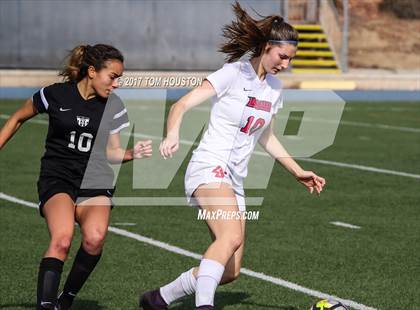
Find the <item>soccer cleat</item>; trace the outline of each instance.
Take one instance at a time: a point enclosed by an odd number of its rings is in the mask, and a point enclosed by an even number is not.
[[[140,301],[139,303],[141,308],[145,310],[167,310],[168,306],[163,298],[160,293],[160,289],[154,289],[156,290],[149,291],[145,293],[141,296]]]
[[[196,307],[195,310],[214,310],[214,306],[208,305],[201,305],[203,306]]]
[[[40,304],[40,309],[47,309],[54,310],[54,303],[52,302],[47,302],[41,301]]]
[[[73,302],[74,296],[69,296],[62,293],[64,292],[61,292],[58,297],[57,305],[55,309],[56,310],[70,310]]]

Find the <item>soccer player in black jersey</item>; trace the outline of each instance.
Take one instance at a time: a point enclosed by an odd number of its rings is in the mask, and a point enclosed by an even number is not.
[[[50,242],[39,267],[37,295],[37,309],[69,309],[75,297],[100,259],[109,222],[111,207],[111,198],[114,192],[113,181],[113,172],[108,163],[119,163],[137,159],[150,157],[152,153],[151,141],[138,141],[132,150],[121,149],[119,131],[129,126],[127,111],[122,102],[112,91],[118,87],[118,79],[123,73],[123,57],[119,50],[109,45],[98,44],[94,46],[85,45],[74,48],[69,55],[67,64],[61,73],[67,82],[54,84],[41,89],[7,120],[0,132],[0,150],[24,122],[39,113],[47,113],[49,117],[49,125],[45,148],[45,153],[41,160],[41,169],[38,183],[39,207],[41,215],[45,217],[50,235]],[[57,297],[61,273],[71,245],[75,221],[81,226],[82,242],[61,294]]]

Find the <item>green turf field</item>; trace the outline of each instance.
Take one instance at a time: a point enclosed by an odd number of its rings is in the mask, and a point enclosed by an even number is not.
[[[265,196],[264,205],[248,209],[260,210],[260,220],[248,222],[246,246],[243,267],[294,283],[306,288],[337,296],[377,309],[420,309],[417,304],[420,287],[420,103],[347,103],[334,144],[313,158],[409,173],[418,177],[401,176],[317,163],[301,162],[305,169],[313,170],[327,179],[327,186],[320,197],[311,196],[279,166],[275,166],[267,190],[250,190],[246,194]],[[199,261],[136,240],[110,232],[106,244],[103,258],[90,279],[78,296],[74,309],[137,309],[139,293],[167,282]],[[48,233],[44,222],[35,209],[0,199],[0,309],[23,309],[34,308],[38,264],[48,241]],[[113,209],[111,226],[170,244],[195,253],[202,253],[210,242],[205,224],[197,220],[195,209],[179,206],[121,206]],[[41,122],[28,122],[0,153],[0,192],[26,201],[37,202],[36,184],[47,126]],[[319,298],[250,276],[242,275],[238,281],[218,289],[216,296],[216,309],[279,309],[286,310],[307,309]],[[125,165],[120,172],[116,196],[182,196],[185,162],[168,190],[132,190],[132,163]],[[4,124],[4,115],[9,115],[20,105],[21,101],[0,101],[0,125]],[[187,298],[170,309],[193,309],[193,298]],[[332,220],[360,226],[360,230],[331,225]],[[80,240],[77,232],[69,259],[73,259]],[[122,222],[135,223],[135,226],[117,226]],[[63,275],[64,279],[71,265],[67,262]],[[377,123],[395,127],[374,127]],[[155,141],[155,156],[159,141]]]

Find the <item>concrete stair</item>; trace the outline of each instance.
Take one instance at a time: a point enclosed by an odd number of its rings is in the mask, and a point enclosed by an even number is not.
[[[293,26],[299,31],[299,39],[298,50],[296,56],[292,61],[292,67],[291,72],[296,73],[317,73],[336,74],[341,73],[337,62],[328,42],[327,37],[323,31],[321,25],[317,24],[301,24]]]

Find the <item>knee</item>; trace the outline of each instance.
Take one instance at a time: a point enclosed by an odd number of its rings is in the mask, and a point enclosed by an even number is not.
[[[234,252],[239,249],[242,246],[243,242],[243,237],[241,233],[236,233],[238,234],[232,234],[229,238],[229,242]]]
[[[83,246],[86,251],[90,254],[94,255],[99,254],[102,250],[106,235],[106,231],[105,231],[99,229],[95,230],[92,230],[83,234]]]
[[[233,253],[242,246],[243,242],[243,238],[241,234],[230,234],[227,236],[225,236],[221,238],[223,243],[226,244],[226,245],[232,252]]]
[[[67,236],[63,236],[57,237],[52,238],[52,239],[50,243],[50,248],[52,251],[61,255],[67,256],[70,250],[71,245],[72,237],[71,235]]]

